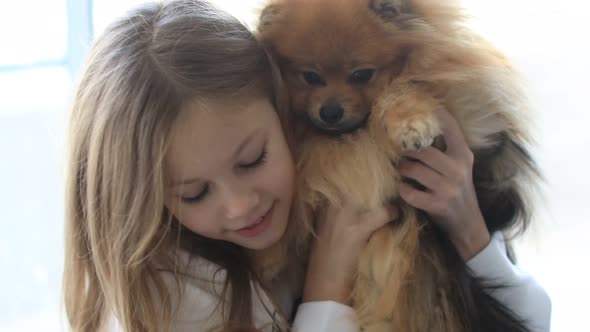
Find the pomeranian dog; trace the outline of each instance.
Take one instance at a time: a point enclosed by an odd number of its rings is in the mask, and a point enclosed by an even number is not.
[[[504,56],[464,26],[460,9],[449,0],[275,0],[265,6],[258,27],[258,37],[276,60],[288,92],[288,111],[282,114],[298,168],[297,190],[290,224],[283,242],[257,257],[264,280],[285,271],[295,249],[304,260],[311,236],[316,212],[327,205],[340,206],[351,204],[372,209],[398,198],[398,187],[401,179],[395,167],[404,152],[431,145],[442,129],[435,112],[443,106],[456,118],[474,155],[473,179],[480,207],[489,232],[523,230],[530,220],[529,187],[540,175],[527,149],[530,142],[526,127],[528,109],[514,70]],[[486,288],[503,287],[473,277],[447,236],[422,213],[402,202],[403,217],[374,233],[361,256],[351,301],[364,331],[527,331],[520,319],[486,292]]]

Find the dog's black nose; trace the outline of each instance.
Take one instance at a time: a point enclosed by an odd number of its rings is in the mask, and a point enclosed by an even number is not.
[[[320,116],[321,120],[328,124],[332,125],[336,123],[341,119],[342,119],[344,112],[343,108],[340,105],[336,104],[330,104],[326,105],[323,105],[320,109]]]

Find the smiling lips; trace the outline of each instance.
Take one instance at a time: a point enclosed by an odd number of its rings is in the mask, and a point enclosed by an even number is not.
[[[270,218],[274,205],[268,210],[264,216],[258,218],[252,225],[242,228],[237,231],[241,236],[246,237],[254,237],[262,233],[267,229],[270,224],[271,218]]]

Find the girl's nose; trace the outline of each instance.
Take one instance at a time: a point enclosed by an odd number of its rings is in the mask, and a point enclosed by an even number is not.
[[[256,207],[258,206],[260,197],[258,193],[253,189],[239,186],[235,186],[232,188],[227,188],[225,196],[225,202],[224,206],[225,210],[225,214],[228,219],[237,219],[247,217],[251,215]]]

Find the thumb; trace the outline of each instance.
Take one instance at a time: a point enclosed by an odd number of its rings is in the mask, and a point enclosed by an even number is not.
[[[457,121],[445,108],[438,110],[437,115],[441,123],[443,133],[444,145],[446,149],[441,151],[444,151],[451,155],[455,154],[458,151],[462,151],[462,150],[466,144],[464,136],[462,130],[459,125]]]

